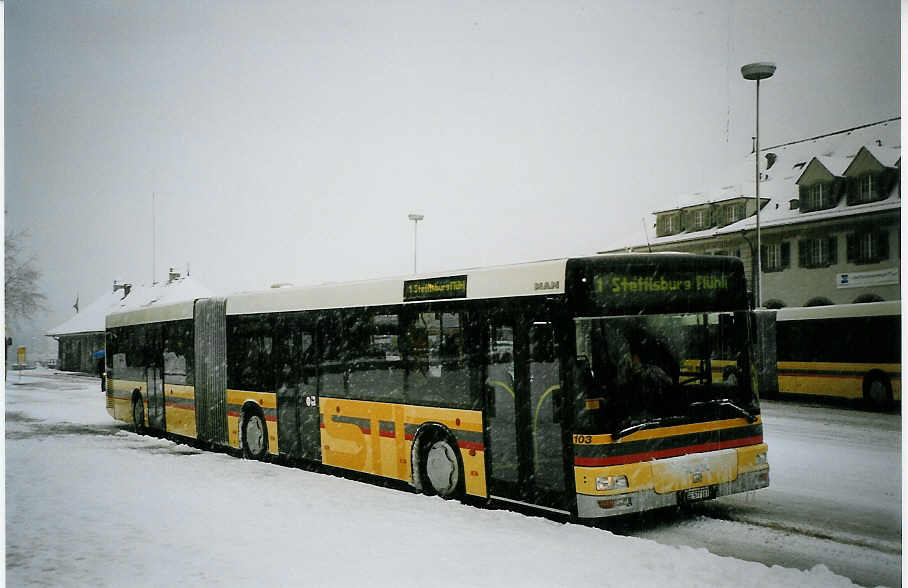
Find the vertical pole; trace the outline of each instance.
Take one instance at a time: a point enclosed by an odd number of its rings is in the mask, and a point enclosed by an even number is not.
[[[156,195],[153,191],[152,210],[152,247],[153,269],[151,284],[154,285],[155,283],[156,267],[156,226],[155,203]]]
[[[762,307],[762,279],[761,256],[760,231],[760,185],[759,160],[760,156],[759,129],[759,94],[760,80],[756,79],[756,86],[755,146],[755,188],[756,210],[756,253],[757,279],[754,285],[756,291],[755,300],[755,306],[758,308]]]
[[[414,254],[413,271],[414,275],[417,274],[417,236],[418,220],[414,220]]]

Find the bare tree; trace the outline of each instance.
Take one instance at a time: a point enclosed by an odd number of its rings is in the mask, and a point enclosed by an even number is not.
[[[23,243],[28,234],[24,230],[5,234],[5,323],[7,332],[13,325],[33,319],[38,313],[46,311],[46,296],[37,285],[42,273],[35,266],[35,261],[33,257],[24,258],[24,247]]]

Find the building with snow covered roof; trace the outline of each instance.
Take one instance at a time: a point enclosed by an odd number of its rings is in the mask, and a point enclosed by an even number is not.
[[[900,299],[900,117],[889,120],[762,149],[760,227],[763,303],[765,307],[806,306]],[[682,204],[653,213],[655,236],[625,249],[631,251],[676,251],[739,256],[744,261],[751,290],[756,263],[755,250],[756,209],[754,182],[730,183],[720,189],[688,196]],[[737,178],[753,177],[753,155],[731,172]]]
[[[210,297],[212,292],[188,276],[182,277],[171,269],[168,281],[151,285],[134,287],[130,284],[119,284],[115,281],[112,291],[101,296],[71,318],[45,333],[58,341],[58,352],[57,369],[65,371],[96,373],[99,355],[105,348],[105,317],[111,313],[133,310],[188,300]]]

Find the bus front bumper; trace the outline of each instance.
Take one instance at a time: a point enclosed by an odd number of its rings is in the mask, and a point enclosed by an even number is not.
[[[660,508],[675,506],[686,502],[683,491],[660,494],[651,489],[604,496],[596,496],[577,494],[577,510],[579,518],[599,518],[629,514]],[[769,467],[756,471],[739,473],[735,480],[717,484],[710,488],[708,499],[746,492],[769,487]]]

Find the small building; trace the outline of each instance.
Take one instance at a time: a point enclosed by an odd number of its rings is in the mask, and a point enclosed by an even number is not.
[[[47,332],[46,335],[57,340],[58,346],[57,370],[90,373],[96,373],[105,348],[105,316],[110,313],[134,309],[161,303],[209,297],[211,292],[188,276],[182,277],[172,269],[167,283],[158,283],[148,287],[144,286],[133,287],[129,284],[119,284],[115,281],[111,292],[106,293],[78,312],[70,319]]]
[[[762,305],[768,308],[854,303],[900,299],[900,118],[761,149],[760,208],[760,249],[756,251],[756,207],[753,154],[734,171],[735,178],[751,178],[751,182],[733,183],[711,192],[689,195],[682,205],[654,212],[655,236],[621,251],[671,251],[737,256],[743,260],[752,291],[759,253],[762,278]]]

